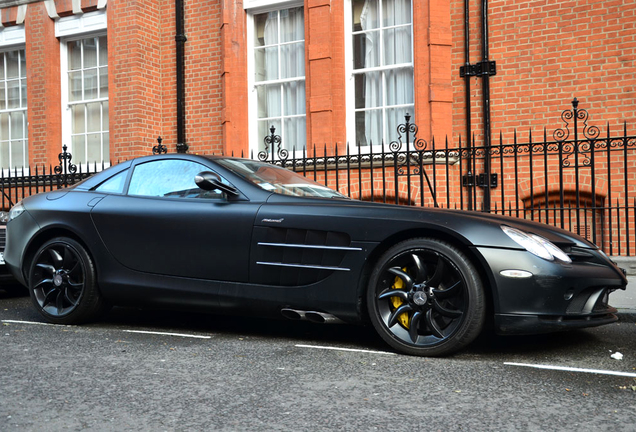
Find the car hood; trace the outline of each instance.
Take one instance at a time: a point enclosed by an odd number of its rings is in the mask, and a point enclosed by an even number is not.
[[[537,222],[508,216],[478,212],[435,208],[402,206],[353,200],[317,199],[292,199],[285,197],[275,196],[270,198],[260,213],[257,222],[271,218],[275,219],[284,213],[291,216],[303,214],[303,218],[323,217],[329,215],[335,225],[344,223],[343,219],[357,218],[362,220],[356,223],[353,232],[359,232],[355,239],[370,241],[381,241],[397,231],[415,229],[429,229],[444,232],[469,244],[480,247],[503,247],[519,249],[519,245],[507,236],[501,229],[502,224],[541,236],[561,247],[570,247],[575,246],[587,249],[596,249],[595,245],[583,238],[566,230]]]

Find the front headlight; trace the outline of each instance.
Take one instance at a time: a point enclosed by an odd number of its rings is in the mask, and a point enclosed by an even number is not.
[[[24,205],[20,202],[13,207],[12,207],[9,213],[8,220],[9,221],[10,221],[16,218],[22,214],[25,210]]]
[[[512,227],[502,225],[501,228],[511,239],[531,253],[539,257],[552,262],[555,258],[561,261],[568,263],[572,262],[568,255],[555,245],[548,240],[538,235],[527,233]]]

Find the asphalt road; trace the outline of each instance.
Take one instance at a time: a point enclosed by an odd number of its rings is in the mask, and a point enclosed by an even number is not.
[[[12,297],[0,291],[0,431],[125,430],[131,431],[214,430],[240,431],[269,430],[421,431],[492,430],[515,431],[587,430],[636,431],[636,313],[623,312],[619,323],[604,327],[540,336],[509,337],[483,336],[467,350],[448,358],[421,358],[392,354],[370,328],[317,324],[116,308],[99,322],[81,326],[44,325],[26,297]],[[554,366],[595,371],[554,370]],[[548,365],[549,370],[517,365]],[[624,355],[621,361],[610,357],[617,351]]]

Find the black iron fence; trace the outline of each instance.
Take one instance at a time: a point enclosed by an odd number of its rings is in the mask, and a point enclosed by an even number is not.
[[[530,132],[522,140],[515,130],[509,138],[500,133],[498,144],[486,147],[459,140],[457,145],[417,139],[417,128],[408,115],[398,128],[396,141],[371,148],[337,146],[297,150],[282,148],[282,141],[273,128],[265,141],[263,151],[248,156],[289,168],[354,198],[371,201],[480,211],[530,219],[560,227],[582,235],[600,246],[610,255],[636,256],[636,136],[628,134],[627,125],[618,131],[588,125],[588,114],[574,100],[572,109],[561,112],[563,125],[549,134],[545,129],[538,140]],[[6,209],[25,196],[70,185],[104,168],[103,166],[75,167],[65,146],[59,157],[60,165],[53,168],[14,170],[0,178],[3,208]],[[159,140],[154,152],[165,153]]]
[[[44,165],[32,167],[18,168],[7,170],[0,170],[0,186],[2,193],[2,210],[8,210],[19,201],[25,197],[42,192],[55,190],[70,186],[106,168],[104,163],[89,164],[84,167],[75,165],[72,161],[72,156],[67,150],[67,146],[63,145],[63,152],[58,155],[59,165],[55,166],[48,166]]]

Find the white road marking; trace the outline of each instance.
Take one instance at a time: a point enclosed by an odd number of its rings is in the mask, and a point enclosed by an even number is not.
[[[136,330],[124,330],[122,331],[132,333],[151,334],[184,337],[206,339],[210,339],[212,336],[196,335],[175,333],[161,332],[144,331]],[[74,327],[70,325],[64,325],[48,323],[36,322],[25,321],[15,320],[1,320],[2,323],[18,324],[37,325],[49,326]]]
[[[526,364],[520,363],[504,362],[504,366],[505,365],[536,368],[541,369],[554,370],[574,372],[589,373],[608,375],[631,377],[636,377],[636,373],[601,370],[581,368],[566,367],[562,366],[548,365],[544,365]]]
[[[336,347],[318,346],[311,345],[295,344],[296,347],[304,348],[308,348],[328,350],[346,351],[351,352],[369,353],[373,354],[396,355],[396,353],[388,352],[377,351],[357,349],[343,348]]]
[[[123,330],[124,332],[144,334],[149,334],[169,336],[186,337],[192,338],[209,339],[212,337],[210,336],[199,335],[183,334],[177,333],[159,332],[151,331],[129,330]]]
[[[1,320],[1,322],[6,323],[22,324],[33,325],[54,326],[68,327],[72,327],[69,325],[65,325],[49,323],[35,322],[26,321],[14,320]]]

